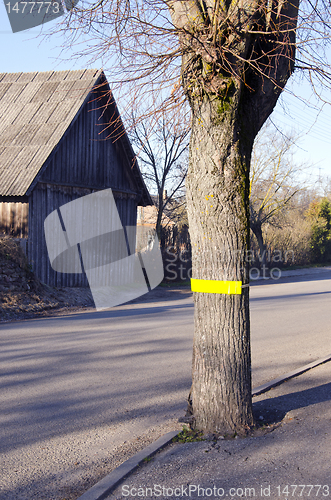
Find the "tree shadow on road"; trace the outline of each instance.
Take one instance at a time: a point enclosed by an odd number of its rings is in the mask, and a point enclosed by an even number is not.
[[[256,422],[262,425],[273,425],[281,422],[289,411],[306,407],[331,400],[331,383],[327,383],[315,387],[282,395],[271,398],[269,391],[266,398],[259,401],[253,402],[253,412]]]

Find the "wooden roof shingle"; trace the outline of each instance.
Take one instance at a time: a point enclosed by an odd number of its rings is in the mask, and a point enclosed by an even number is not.
[[[78,112],[102,73],[102,70],[80,70],[74,71],[19,73],[0,73],[0,196],[24,196],[43,165],[63,135]]]

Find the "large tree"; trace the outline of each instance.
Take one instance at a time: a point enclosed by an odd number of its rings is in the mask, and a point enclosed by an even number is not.
[[[186,183],[189,224],[192,247],[193,277],[203,280],[241,281],[246,286],[249,282],[247,260],[245,256],[249,249],[249,170],[253,143],[256,135],[272,111],[281,92],[293,70],[295,33],[297,18],[298,1],[279,3],[279,12],[258,2],[250,1],[224,3],[219,1],[207,2],[192,1],[180,2],[173,1],[171,5],[174,24],[181,29],[180,40],[183,56],[182,75],[185,91],[192,109],[192,122],[189,170]],[[249,316],[249,288],[244,287],[241,294],[194,293],[195,322],[191,400],[194,427],[209,432],[227,433],[232,432],[242,433],[253,424],[251,392]]]
[[[137,110],[140,102],[149,103],[151,113],[175,105],[179,114],[187,102],[192,112],[189,169],[186,182],[188,215],[193,255],[193,276],[200,291],[194,293],[194,342],[190,406],[194,428],[208,432],[223,433],[245,433],[252,425],[248,266],[245,253],[249,248],[249,172],[253,142],[259,130],[270,114],[293,71],[297,51],[297,66],[308,70],[309,76],[315,72],[320,80],[329,78],[325,55],[316,49],[327,42],[329,22],[329,4],[307,1],[307,12],[300,17],[298,0],[99,0],[95,3],[83,0],[68,15],[63,25],[69,44],[75,43],[83,33],[86,51],[96,57],[110,55],[108,77],[118,96],[122,93],[127,109],[134,103]],[[222,288],[207,292],[216,281],[242,282],[244,288],[229,289],[229,294]],[[78,50],[82,55],[85,51],[79,46]],[[298,44],[297,31],[301,37]]]

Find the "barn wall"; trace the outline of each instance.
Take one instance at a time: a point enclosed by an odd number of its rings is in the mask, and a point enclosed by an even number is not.
[[[91,101],[85,104],[78,117],[61,141],[60,146],[57,151],[53,154],[47,167],[39,179],[41,181],[64,185],[87,187],[98,189],[112,188],[128,192],[136,192],[136,188],[131,179],[127,169],[127,162],[121,140],[114,142],[106,137],[110,131],[100,133],[106,126],[106,118],[102,115],[103,109],[95,98],[91,96]]]
[[[29,260],[34,271],[41,281],[52,286],[61,287],[89,286],[85,274],[80,274],[58,273],[51,268],[48,256],[44,232],[44,220],[52,211],[69,202],[80,197],[92,193],[94,190],[86,188],[80,188],[52,185],[54,184],[38,183],[30,198],[29,224],[30,230],[28,245]],[[135,196],[130,196],[114,192],[115,200],[123,226],[136,225],[136,216],[137,208]]]
[[[76,120],[62,139],[57,150],[52,154],[46,167],[39,178],[39,182],[33,190],[30,196],[29,233],[29,241],[28,245],[29,259],[38,277],[44,282],[53,286],[87,286],[87,281],[85,275],[56,273],[49,265],[43,226],[45,219],[49,213],[66,203],[97,190],[112,188],[121,220],[123,225],[136,225],[137,200],[137,188],[132,180],[132,174],[128,172],[128,163],[121,140],[114,143],[106,137],[109,131],[100,134],[101,130],[105,127],[106,117],[101,115],[104,110],[95,99],[97,95],[93,94],[90,101],[85,104]]]
[[[18,238],[26,238],[28,235],[28,203],[16,202],[0,202],[0,233],[12,236]]]

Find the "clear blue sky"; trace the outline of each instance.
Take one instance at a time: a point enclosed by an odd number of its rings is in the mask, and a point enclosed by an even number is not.
[[[1,65],[0,72],[18,72],[78,69],[85,67],[102,67],[102,61],[97,61],[90,65],[87,60],[74,61],[69,59],[71,53],[66,53],[67,61],[60,57],[62,37],[54,35],[49,40],[45,40],[40,35],[40,27],[13,34],[8,20],[4,4],[0,1],[0,25],[1,55]],[[299,143],[300,147],[297,151],[296,156],[299,162],[309,162],[315,165],[314,170],[316,178],[319,174],[323,177],[331,176],[331,160],[330,156],[331,134],[331,105],[326,105],[320,114],[297,98],[285,93],[283,97],[283,105],[278,104],[271,118],[279,128],[286,132],[292,131],[302,137]],[[304,85],[294,87],[296,92],[298,92],[313,104],[314,100],[310,95],[310,89]],[[47,30],[56,21],[45,24]],[[324,96],[331,101],[331,96]],[[284,105],[286,109],[284,113]]]

